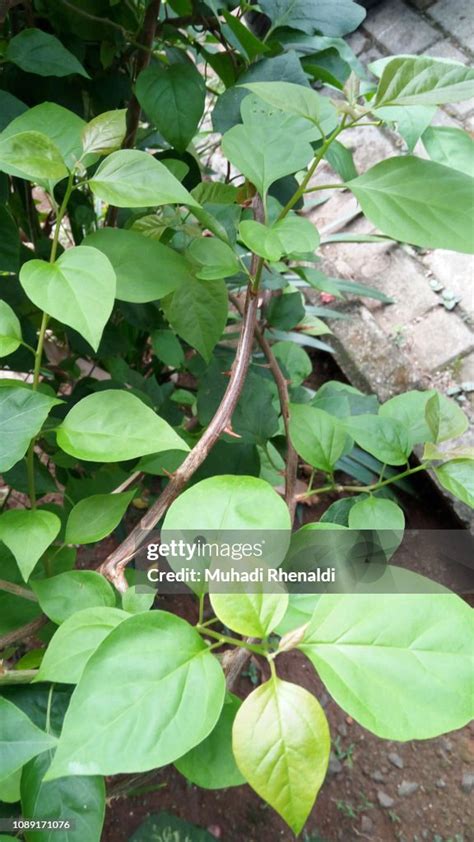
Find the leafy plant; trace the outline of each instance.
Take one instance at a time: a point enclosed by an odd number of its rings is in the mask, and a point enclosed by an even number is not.
[[[0,518],[0,648],[5,654],[0,676],[0,797],[33,818],[73,817],[87,842],[100,839],[105,803],[104,775],[142,772],[172,763],[192,782],[211,789],[248,782],[299,834],[324,780],[330,751],[329,726],[315,696],[278,676],[279,654],[298,649],[306,655],[336,701],[356,720],[385,739],[427,738],[464,725],[470,718],[471,617],[469,607],[453,593],[365,594],[211,593],[211,616],[205,620],[205,592],[196,587],[197,623],[153,608],[154,590],[140,587],[127,567],[156,525],[165,530],[276,530],[281,562],[316,532],[368,529],[400,543],[404,512],[394,493],[415,473],[433,469],[440,484],[472,506],[472,451],[451,441],[465,431],[468,421],[457,404],[434,390],[401,394],[382,404],[345,384],[328,382],[315,393],[303,385],[313,366],[304,347],[332,350],[320,337],[331,333],[323,318],[342,314],[306,304],[307,287],[343,299],[347,293],[387,300],[378,290],[324,275],[315,252],[322,236],[304,214],[305,200],[327,190],[349,189],[380,234],[365,237],[468,252],[472,249],[470,141],[464,132],[430,126],[437,105],[467,98],[474,72],[454,62],[406,55],[375,63],[368,74],[342,39],[365,15],[353,0],[326,3],[262,2],[263,38],[246,3],[179,0],[100,4],[44,3],[6,5],[1,78],[0,191],[0,348],[7,376],[0,379],[0,466],[7,489]],[[343,138],[346,129],[374,125],[397,126],[408,150],[359,173]],[[265,662],[271,675],[242,702],[229,691],[252,653]],[[341,495],[316,523],[290,534],[297,503],[328,492]],[[100,542],[115,530],[120,543],[95,571],[76,568],[76,547]],[[46,645],[15,666],[26,638],[37,632]],[[314,178],[325,159],[340,179],[325,185]],[[295,484],[301,463],[312,472],[304,491]],[[45,829],[25,832],[26,839],[50,839]],[[420,464],[409,463],[416,445],[425,445]],[[420,136],[429,158],[412,154]],[[125,533],[142,508],[140,522]]]

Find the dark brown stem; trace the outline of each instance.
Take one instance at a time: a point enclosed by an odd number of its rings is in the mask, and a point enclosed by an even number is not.
[[[124,567],[134,556],[146,537],[180,493],[194,473],[205,459],[225,429],[229,425],[244,384],[250,360],[258,307],[258,300],[249,287],[241,333],[227,389],[216,413],[201,438],[172,477],[158,499],[124,541],[106,560],[98,570],[121,591],[128,589],[124,574]]]
[[[154,40],[158,23],[158,18],[160,10],[161,0],[151,0],[146,10],[142,30],[139,36],[139,42],[143,48],[139,53],[136,59],[134,76],[135,82],[142,71],[146,69],[149,64],[151,56],[151,50]],[[126,119],[126,134],[121,148],[129,149],[134,147],[141,114],[141,107],[136,96],[132,94],[128,105]],[[118,209],[113,206],[109,206],[106,219],[106,225],[113,228],[116,224]]]
[[[298,456],[291,442],[289,428],[289,400],[288,385],[274,354],[260,327],[256,324],[255,331],[255,336],[268,362],[276,384],[278,392],[287,441],[287,452],[285,474],[285,500],[289,509],[292,523],[293,522],[297,502],[295,493],[296,487]],[[229,298],[242,315],[242,304],[237,296],[230,293]]]
[[[4,649],[13,644],[32,636],[33,635],[48,622],[48,618],[41,614],[40,616],[32,620],[27,624],[17,629],[6,633],[0,637],[0,650]]]

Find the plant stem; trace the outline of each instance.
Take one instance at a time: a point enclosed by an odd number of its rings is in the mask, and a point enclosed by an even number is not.
[[[38,599],[35,593],[31,590],[20,585],[18,585],[2,579],[0,579],[0,591],[4,591],[23,598],[34,602],[38,602]]]
[[[250,652],[253,652],[259,654],[266,654],[266,648],[262,645],[250,643],[246,641],[231,637],[212,630],[207,627],[203,627],[198,624],[195,629],[204,636],[208,636],[222,643],[222,645],[227,644],[245,649]]]
[[[334,483],[318,488],[309,490],[299,495],[297,499],[304,499],[309,496],[318,495],[331,491],[344,492],[369,493],[373,493],[381,488],[424,470],[428,470],[431,464],[430,462],[426,462],[413,468],[410,468],[394,476],[382,481],[380,480],[367,486],[347,485],[341,485]]]
[[[343,183],[334,183],[332,184],[318,184],[313,187],[305,189],[303,193],[307,194],[318,191],[329,189],[346,189],[346,185]]]

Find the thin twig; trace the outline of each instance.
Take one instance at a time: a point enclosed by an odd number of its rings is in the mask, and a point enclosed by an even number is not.
[[[40,615],[19,628],[6,633],[0,637],[0,650],[3,650],[12,644],[20,641],[32,636],[48,622],[48,618],[44,615]]]
[[[291,520],[293,523],[296,506],[296,498],[295,493],[297,474],[298,456],[291,442],[289,427],[289,400],[288,385],[270,345],[258,325],[255,326],[255,336],[268,362],[276,384],[278,392],[287,441],[287,453],[285,473],[285,499],[290,512]],[[242,305],[238,297],[230,293],[228,297],[242,315]]]
[[[32,591],[19,585],[13,583],[2,579],[0,579],[0,591],[4,591],[31,601],[38,602],[36,594]]]
[[[151,56],[151,50],[155,37],[160,9],[161,0],[151,0],[146,10],[142,30],[139,36],[139,43],[145,48],[139,52],[136,60],[134,77],[135,81],[141,73],[148,67]],[[130,149],[134,147],[141,114],[141,107],[136,95],[132,93],[127,109],[126,120],[126,134],[121,148]],[[106,221],[106,226],[115,227],[117,220],[118,208],[111,205],[108,209]]]

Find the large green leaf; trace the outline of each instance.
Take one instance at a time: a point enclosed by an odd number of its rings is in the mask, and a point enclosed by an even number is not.
[[[136,493],[136,488],[122,493],[110,494],[96,494],[79,501],[73,508],[70,513],[67,521],[65,539],[66,543],[73,544],[83,544],[94,543],[109,535],[120,522],[129,504]]]
[[[212,593],[210,597],[212,607],[215,613],[224,625],[242,635],[263,638],[269,635],[276,627],[284,616],[288,606],[288,593],[268,593],[255,591],[253,586],[250,592]]]
[[[380,406],[379,412],[380,416],[392,418],[401,422],[407,431],[412,447],[416,444],[432,441],[432,433],[425,419],[425,409],[428,401],[434,393],[432,390],[425,391],[412,390],[396,396],[390,399]]]
[[[60,518],[52,512],[40,510],[31,510],[11,509],[0,516],[0,539],[9,549],[15,557],[24,580],[27,581],[39,559],[58,534],[61,526]]]
[[[55,746],[56,742],[55,738],[36,727],[26,714],[11,702],[0,696],[0,744],[1,748],[0,769],[0,779],[6,778],[38,754]]]
[[[59,744],[52,766],[47,775],[48,779],[74,774],[113,774],[148,770],[173,762],[207,737],[217,722],[224,701],[225,681],[221,667],[197,632],[183,619],[162,611],[153,611],[132,616],[119,625],[102,643],[88,662],[67,711]]]
[[[205,740],[174,763],[180,773],[197,786],[207,789],[221,789],[244,784],[245,780],[237,768],[232,749],[232,729],[236,714],[242,704],[240,699],[231,693],[227,693],[219,719],[213,730]]]
[[[470,459],[458,459],[448,462],[435,468],[434,472],[441,485],[469,506],[474,508],[474,462]]]
[[[20,323],[16,315],[10,306],[4,301],[0,300],[0,356],[7,356],[15,351],[20,345],[22,340],[22,336]]]
[[[25,455],[30,441],[40,430],[51,408],[60,401],[47,395],[17,385],[13,382],[4,384],[0,390],[0,471],[4,472],[8,470]]]
[[[75,56],[68,50],[63,45],[55,36],[36,28],[28,28],[21,31],[10,40],[6,52],[6,59],[27,72],[42,76],[53,76],[60,77],[77,74],[90,78],[88,74]]]
[[[413,152],[417,142],[423,133],[430,124],[436,112],[436,106],[387,106],[379,108],[373,110],[374,116],[381,119],[387,123],[395,123],[398,132],[405,141],[409,152]],[[354,173],[350,178],[355,177],[358,173]]]
[[[474,169],[474,139],[465,131],[459,128],[447,126],[429,126],[422,135],[422,142],[431,159],[440,164],[450,167],[472,177]]]
[[[126,131],[126,109],[116,109],[116,110],[104,112],[93,119],[84,126],[82,133],[82,143],[84,154],[91,153],[101,155],[108,154],[119,149],[124,139]]]
[[[47,136],[36,131],[25,131],[5,138],[0,135],[0,170],[6,173],[35,181],[39,180],[43,181],[48,180],[57,181],[67,176],[68,172],[62,157],[57,147],[51,142]]]
[[[136,88],[137,99],[151,121],[169,143],[179,151],[183,152],[194,136],[203,113],[206,93],[204,79],[193,64],[189,63],[177,63],[167,66],[155,64],[142,72],[137,79]]]
[[[430,440],[437,443],[457,437],[461,435],[468,429],[469,423],[467,416],[456,402],[437,392],[433,392],[426,403],[425,408],[425,419],[432,436]]]
[[[366,216],[384,233],[396,239],[427,248],[441,248],[470,253],[473,249],[471,225],[471,219],[474,200],[474,179],[443,165],[411,156],[390,158],[377,164],[362,175],[348,182],[348,186],[357,198]]]
[[[91,655],[114,628],[130,616],[126,611],[113,607],[99,607],[86,608],[78,610],[66,619],[56,631],[49,644],[40,666],[38,674],[34,681],[49,681],[57,683],[68,683],[77,684]]]
[[[232,248],[225,243],[215,237],[201,237],[192,240],[186,252],[187,257],[197,265],[196,276],[204,280],[231,277],[239,272],[241,268],[236,255]]]
[[[27,295],[37,307],[76,330],[97,350],[106,324],[113,308],[116,286],[115,272],[108,258],[98,250],[87,246],[81,245],[66,251],[52,264],[42,260],[31,260],[24,263],[20,271],[20,282]]]
[[[287,118],[278,111],[270,115],[261,114],[261,120],[254,119],[232,127],[222,138],[222,151],[225,156],[256,188],[261,195],[265,196],[270,186],[279,179],[305,168],[313,156],[313,150],[306,136],[296,132],[293,121],[297,118]]]
[[[323,595],[319,601],[303,642],[299,647],[310,659],[336,702],[361,724],[381,737],[394,740],[427,739],[464,725],[472,718],[472,672],[473,632],[471,608],[460,598],[451,594],[402,594],[352,595]]]
[[[288,82],[246,82],[243,86],[248,89],[269,104],[285,112],[306,118],[316,125],[322,135],[328,135],[337,126],[337,113],[335,108],[327,97],[323,97],[311,88]]]
[[[104,577],[95,571],[83,570],[71,570],[45,579],[40,579],[32,581],[31,585],[37,596],[42,610],[52,621],[59,625],[78,611],[85,608],[102,607],[115,607],[115,594],[111,586]]]
[[[299,455],[312,466],[328,473],[332,472],[338,460],[347,448],[348,437],[344,427],[338,419],[323,410],[317,409],[305,404],[292,404],[290,411],[290,436],[293,444]]]
[[[251,529],[282,530],[290,530],[290,519],[288,509],[285,503],[273,488],[266,481],[250,476],[222,475],[205,479],[183,492],[170,507],[165,518],[163,530],[247,530]]]
[[[81,136],[85,123],[77,114],[53,102],[44,102],[29,109],[11,122],[2,134],[2,138],[8,138],[23,132],[37,132],[47,136],[60,153],[68,168],[72,169],[81,156],[82,152]]]
[[[240,237],[250,250],[270,261],[278,261],[281,256],[296,253],[314,252],[319,244],[319,235],[315,226],[308,220],[295,215],[290,215],[268,227],[254,220],[245,220],[240,223],[239,230]]]
[[[206,361],[210,359],[213,349],[221,337],[227,321],[228,307],[227,289],[223,277],[203,280],[190,275],[186,282],[182,283],[173,293],[162,302],[163,311],[168,321],[180,337],[197,350]]]
[[[274,676],[271,680],[262,685],[246,698],[236,716],[233,731],[233,748],[238,767],[254,790],[277,811],[297,835],[301,831],[324,779],[329,759],[330,739],[328,724],[324,712],[316,699],[306,689],[281,680]]]
[[[400,105],[439,105],[470,98],[474,93],[474,70],[460,63],[423,56],[400,56],[387,61],[382,72],[375,99],[375,106]]]
[[[403,511],[395,502],[387,499],[370,496],[365,499],[357,501],[351,508],[349,512],[349,526],[352,529],[371,530],[399,530],[403,531],[405,523]]]
[[[143,207],[177,203],[192,206],[199,206],[189,193],[171,173],[167,167],[147,153],[139,150],[122,150],[111,153],[101,164],[88,183],[97,197],[118,207]]]
[[[57,842],[58,838],[71,839],[75,836],[88,842],[100,842],[105,810],[105,786],[103,777],[84,777],[78,776],[56,780],[52,782],[44,782],[44,776],[51,763],[51,752],[45,752],[28,763],[23,771],[21,783],[21,801],[23,814],[40,822],[45,820],[45,828],[41,830],[27,831],[25,835],[27,842]],[[53,819],[57,821],[69,821],[74,825],[74,829],[60,831],[48,828],[48,823]]]
[[[188,450],[186,443],[163,419],[158,416],[138,398],[126,391],[106,390],[85,397],[71,409],[57,431],[57,440],[60,447],[68,453],[81,459],[96,461],[112,462],[130,459],[151,453],[156,453],[168,450]]]
[[[176,289],[181,284],[191,282],[189,266],[182,256],[169,247],[156,240],[146,237],[135,231],[120,229],[105,228],[86,237],[83,244],[103,252],[111,263],[116,275],[116,295],[119,300],[137,303],[143,303],[159,299]]]
[[[412,444],[406,427],[396,418],[364,414],[346,418],[345,427],[349,433],[355,440],[359,446],[380,460],[383,464],[398,465],[405,464],[412,449]]]
[[[358,27],[365,17],[365,10],[353,0],[320,0],[316,3],[311,0],[260,0],[260,8],[272,20],[272,28],[283,27],[288,27],[299,30],[311,35],[317,32],[329,36],[341,36],[349,33]]]

